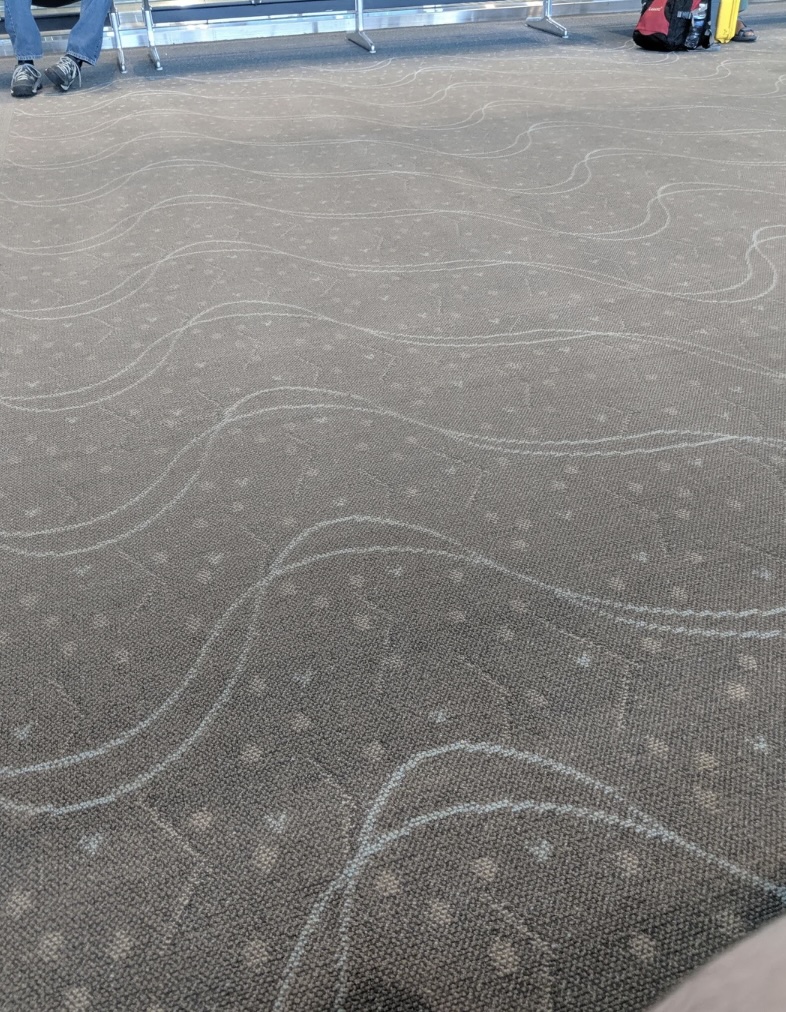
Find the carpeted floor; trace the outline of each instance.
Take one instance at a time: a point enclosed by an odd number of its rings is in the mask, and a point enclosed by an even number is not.
[[[567,43],[511,24],[377,34],[374,58],[333,37],[167,50],[162,76],[136,51],[122,80],[107,53],[80,92],[14,103],[6,96],[12,62],[0,66],[1,407],[0,538],[0,1008],[5,1012],[214,1012],[640,1012],[692,968],[780,910],[785,899],[784,684],[786,365],[783,269],[786,260],[785,4],[754,9],[757,45],[663,57],[633,48],[630,17],[572,18]]]

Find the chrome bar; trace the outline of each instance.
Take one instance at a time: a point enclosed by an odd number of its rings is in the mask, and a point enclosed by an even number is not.
[[[125,74],[127,70],[120,31],[120,26],[119,15],[115,4],[115,0],[112,0],[109,15],[112,31],[114,36],[115,46],[119,70],[121,74]]]
[[[363,0],[354,0],[355,6],[355,31],[347,36],[348,41],[354,43],[372,54],[376,52],[375,45],[366,33],[364,29],[364,13]]]
[[[155,27],[149,0],[143,0],[143,14],[147,38],[147,45],[149,57],[154,66],[157,71],[162,71],[163,69],[156,43],[155,32]]]
[[[533,17],[527,17],[526,23],[529,27],[549,33],[562,38],[568,38],[568,32],[566,28],[553,19],[553,0],[543,0],[543,10],[542,15]]]

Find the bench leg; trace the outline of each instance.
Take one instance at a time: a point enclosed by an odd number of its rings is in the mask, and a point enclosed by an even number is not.
[[[543,5],[543,12],[541,16],[526,18],[526,24],[530,27],[555,35],[562,38],[568,38],[568,32],[566,28],[553,19],[552,0],[544,0]]]
[[[148,51],[150,59],[157,71],[163,70],[155,41],[155,30],[149,0],[144,0],[143,5],[143,14],[145,23],[148,45]]]
[[[347,39],[372,54],[376,52],[375,45],[366,33],[364,29],[363,16],[364,12],[363,7],[363,0],[355,0],[355,31],[347,35]]]
[[[364,32],[354,32],[347,35],[348,41],[352,42],[364,49],[372,54],[376,52],[375,46],[369,36]]]
[[[117,60],[120,73],[125,74],[127,70],[120,32],[119,16],[114,0],[112,0],[109,15],[111,28],[113,33]]]
[[[544,31],[562,38],[569,38],[567,29],[550,17],[542,16],[538,17],[527,18],[526,22],[528,26],[538,30]]]

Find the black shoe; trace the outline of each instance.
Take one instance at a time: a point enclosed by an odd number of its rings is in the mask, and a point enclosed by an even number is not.
[[[31,63],[22,63],[17,65],[13,73],[11,81],[11,96],[19,98],[31,97],[41,90],[42,86],[42,74]]]
[[[69,55],[64,55],[56,64],[45,69],[45,73],[49,80],[64,92],[68,91],[76,82],[78,86],[81,86],[81,71],[79,63],[74,58]]]

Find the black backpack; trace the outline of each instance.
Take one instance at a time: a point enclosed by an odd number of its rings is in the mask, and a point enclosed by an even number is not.
[[[709,0],[645,0],[640,18],[633,33],[633,39],[636,44],[645,49],[661,51],[685,50],[708,47],[711,42]]]

